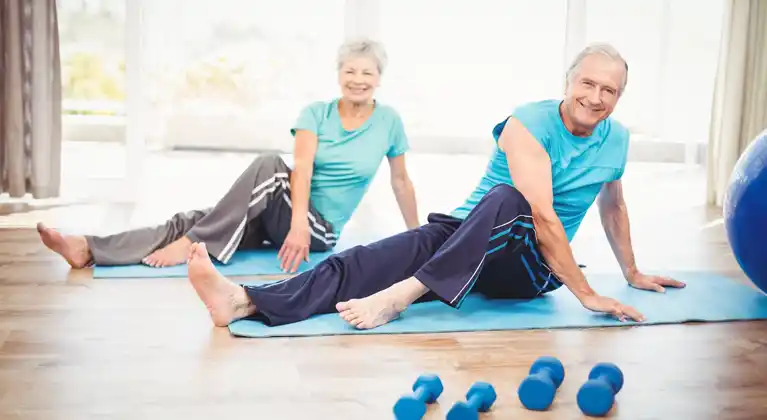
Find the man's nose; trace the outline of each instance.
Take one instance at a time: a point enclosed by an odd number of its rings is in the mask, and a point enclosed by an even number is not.
[[[597,89],[592,90],[588,96],[588,100],[591,106],[592,105],[597,105],[601,104],[601,100],[600,91],[597,87]]]

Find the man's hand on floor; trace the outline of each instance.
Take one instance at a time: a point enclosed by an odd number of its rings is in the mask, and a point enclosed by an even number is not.
[[[641,273],[637,273],[627,279],[630,286],[638,289],[654,291],[661,293],[666,292],[664,287],[683,288],[687,285],[686,284],[666,276],[646,275]]]
[[[595,312],[599,312],[611,314],[621,321],[625,321],[627,318],[639,322],[641,322],[645,320],[644,316],[634,308],[630,306],[622,304],[616,300],[608,297],[596,295],[584,297],[581,302],[585,308]]]

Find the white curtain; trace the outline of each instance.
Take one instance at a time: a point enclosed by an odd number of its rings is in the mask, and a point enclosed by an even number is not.
[[[733,168],[741,154],[758,133],[767,128],[767,0],[728,0],[726,6],[713,106],[708,149],[707,203],[721,207],[725,191]]]

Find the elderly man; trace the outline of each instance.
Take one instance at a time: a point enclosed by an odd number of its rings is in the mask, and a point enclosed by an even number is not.
[[[203,243],[195,244],[190,256],[189,278],[216,325],[224,326],[237,319],[251,317],[273,326],[299,321],[316,314],[337,311],[344,320],[358,328],[374,328],[392,320],[414,302],[438,300],[458,309],[469,292],[479,292],[491,298],[534,298],[565,285],[588,310],[610,314],[620,319],[644,320],[642,313],[609,297],[598,295],[590,286],[575,261],[569,244],[587,211],[598,196],[603,226],[629,286],[661,292],[665,286],[684,287],[684,283],[665,277],[645,275],[637,268],[631,248],[628,216],[622,194],[621,178],[626,164],[629,132],[610,116],[626,86],[628,66],[616,50],[607,45],[593,45],[580,52],[567,73],[567,86],[564,98],[531,103],[521,106],[492,130],[498,147],[474,193],[450,215],[429,214],[428,224],[368,245],[352,248],[327,259],[309,271],[275,284],[240,287],[219,274],[209,260]]]

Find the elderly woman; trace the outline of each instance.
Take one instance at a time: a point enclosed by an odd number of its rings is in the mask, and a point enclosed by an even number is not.
[[[291,131],[295,140],[293,169],[289,168],[278,155],[266,155],[256,158],[215,206],[208,209],[176,214],[164,224],[105,236],[65,236],[40,224],[38,230],[45,245],[65,258],[72,267],[80,268],[90,264],[115,265],[142,263],[155,267],[165,267],[186,263],[193,242],[205,242],[209,255],[225,265],[237,249],[269,246],[279,249],[278,256],[282,270],[294,272],[310,252],[326,251],[333,247],[351,216],[364,196],[384,157],[388,159],[391,170],[391,185],[408,229],[419,226],[414,190],[406,169],[405,159],[408,143],[401,119],[395,110],[374,100],[374,95],[386,63],[386,53],[380,44],[367,40],[346,43],[340,48],[338,60],[338,81],[341,91],[341,98],[310,104],[303,109]]]

